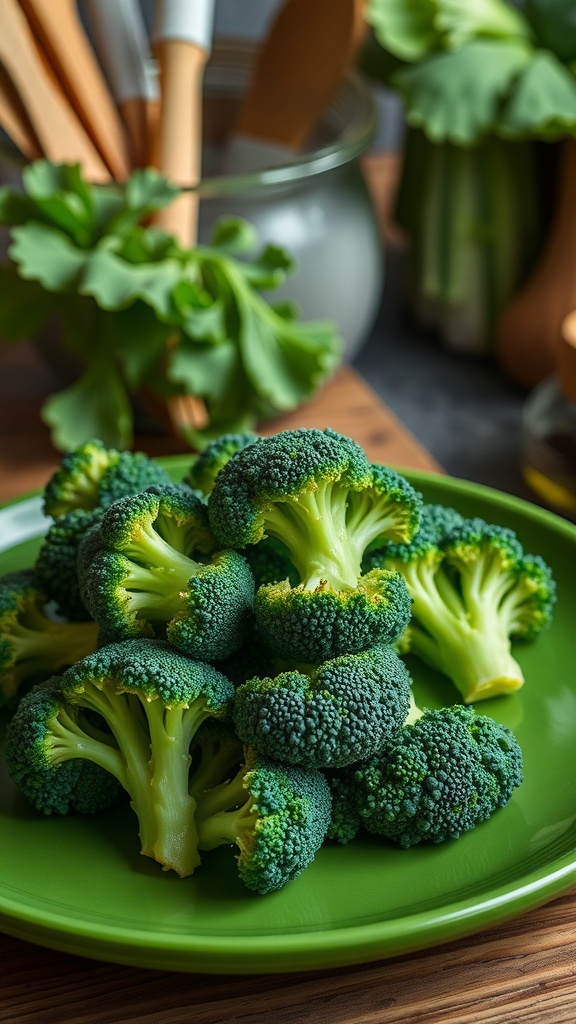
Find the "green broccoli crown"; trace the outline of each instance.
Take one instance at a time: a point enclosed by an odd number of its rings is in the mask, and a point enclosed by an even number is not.
[[[219,845],[232,843],[238,847],[238,874],[248,889],[263,894],[277,890],[298,876],[312,861],[323,842],[330,824],[331,802],[328,783],[319,771],[280,764],[259,756],[254,751],[246,750],[246,762],[231,783],[211,789],[198,799],[197,816],[200,850],[210,850]]]
[[[241,645],[253,619],[254,580],[246,560],[239,552],[228,550],[206,555],[213,550],[214,542],[209,530],[205,505],[191,490],[168,485],[119,500],[107,510],[98,529],[90,532],[81,548],[78,562],[82,596],[91,614],[108,637],[117,640],[140,636],[165,638],[190,656],[210,660],[225,658]]]
[[[78,575],[78,552],[88,530],[100,521],[104,513],[103,509],[98,508],[88,511],[77,509],[64,515],[52,523],[43,541],[34,566],[34,575],[38,586],[50,601],[54,602],[59,614],[71,621],[83,621],[89,618],[89,614],[81,597]]]
[[[114,449],[107,449],[100,440],[92,440],[65,454],[59,467],[47,483],[44,493],[44,512],[55,520],[76,509],[90,510],[98,506],[107,507],[121,497],[141,491],[152,485],[169,483],[170,479],[165,470],[143,453],[119,452]]]
[[[8,574],[0,579],[0,705],[12,705],[22,687],[47,678],[92,651],[97,645],[98,626],[92,622],[64,622],[52,620],[46,613],[46,595],[37,587],[33,569]]]
[[[362,826],[358,802],[358,783],[354,775],[359,768],[354,764],[340,769],[324,770],[324,774],[330,787],[332,808],[330,825],[326,837],[344,845],[354,839]]]
[[[205,496],[213,490],[215,480],[219,472],[229,461],[235,453],[242,450],[258,439],[258,435],[252,432],[229,433],[224,434],[209,443],[203,451],[198,454],[192,463],[185,478],[185,482],[196,491]]]
[[[161,641],[134,640],[105,647],[68,668],[58,683],[56,705],[52,699],[20,702],[9,742],[11,772],[17,784],[39,810],[61,812],[66,809],[65,795],[70,789],[68,762],[83,759],[111,774],[128,794],[139,823],[141,852],[183,876],[192,873],[200,862],[195,816],[196,800],[190,790],[191,752],[197,732],[208,718],[228,718],[234,689],[231,683],[213,667],[186,657]],[[55,776],[64,782],[54,784],[54,802],[49,801]]]
[[[326,586],[319,585],[313,592],[300,585],[293,589],[288,581],[262,586],[256,591],[255,604],[256,627],[260,639],[277,657],[319,663],[340,655],[366,650],[378,644],[391,644],[400,637],[407,625],[411,614],[410,597],[403,577],[399,572],[377,569],[358,579],[356,589],[336,592]]]
[[[5,755],[11,777],[17,787],[35,808],[43,813],[65,815],[71,810],[86,814],[95,813],[117,803],[124,791],[116,778],[97,764],[81,757],[82,737],[95,737],[99,732],[82,709],[68,705],[60,690],[60,678],[55,676],[37,686],[23,697],[8,727]],[[74,760],[58,761],[58,745],[61,740],[68,746],[75,741],[78,753]]]
[[[408,543],[386,543],[367,553],[366,560],[367,565],[385,566],[387,564],[407,565],[411,563],[421,562],[425,564],[432,565],[442,560],[442,545],[445,540],[464,520],[460,513],[449,507],[436,504],[424,504],[421,509],[419,527]]]
[[[427,711],[413,724],[405,726],[385,753],[357,766],[354,772],[359,813],[364,827],[405,847],[422,842],[437,843],[459,836],[490,817],[496,809],[505,805],[514,790],[522,782],[522,754],[516,739],[510,730],[486,716],[478,716],[472,709],[459,705],[437,711]]]
[[[274,537],[283,543],[304,587],[313,591],[320,583],[327,583],[335,590],[354,588],[361,573],[361,561],[365,549],[379,536],[407,540],[416,522],[420,499],[407,482],[402,483],[398,474],[370,464],[362,448],[354,441],[333,431],[301,428],[260,439],[235,455],[220,473],[208,502],[212,530],[223,544],[239,547],[257,543],[267,536]]]
[[[508,635],[532,639],[551,621],[555,597],[555,584],[550,568],[540,556],[525,555],[521,543],[513,530],[489,523],[479,517],[465,520],[453,529],[442,544],[449,570],[456,574],[467,605],[473,608],[480,602],[489,604],[496,609]]]
[[[296,670],[284,671],[274,678],[254,678],[239,686],[236,692],[233,715],[239,738],[261,754],[285,763],[318,768],[343,766],[384,749],[404,723],[410,706],[410,676],[405,666],[389,647],[378,647],[371,650],[330,660],[305,672]]]

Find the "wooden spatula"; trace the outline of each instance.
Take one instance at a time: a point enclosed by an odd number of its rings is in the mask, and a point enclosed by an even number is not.
[[[263,160],[269,163],[288,158],[300,150],[329,104],[349,69],[367,27],[362,15],[364,0],[286,0],[273,21],[256,61],[251,82],[240,108],[230,149],[226,157],[227,169],[250,170],[263,166]]]
[[[47,158],[56,162],[80,162],[88,178],[94,182],[110,181],[110,175],[94,146],[65,99],[43,66],[38,54],[28,22],[17,0],[0,0],[0,63],[18,95],[43,153]]]
[[[183,186],[194,186],[199,182],[201,174],[202,134],[202,91],[204,68],[211,49],[213,20],[213,0],[158,0],[153,35],[153,44],[159,66],[161,99],[157,146],[157,157],[159,169],[174,182]],[[186,246],[195,245],[197,228],[197,198],[188,192],[157,215],[156,222],[165,230],[174,235]]]
[[[0,124],[22,154],[29,160],[40,158],[43,154],[29,121],[26,112],[10,79],[2,67],[0,67]]]
[[[100,68],[80,22],[74,0],[19,0],[39,43],[44,50],[65,95],[114,178],[122,181],[130,173],[130,162],[127,142],[121,121]]]
[[[152,58],[146,30],[138,0],[84,0],[84,10],[96,51],[125,126],[130,142],[135,163],[139,166],[147,166],[150,158],[153,132],[157,126],[159,110],[159,92],[156,72],[152,65]]]

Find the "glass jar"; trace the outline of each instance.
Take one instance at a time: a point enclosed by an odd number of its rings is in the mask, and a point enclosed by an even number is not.
[[[260,242],[284,246],[296,262],[296,269],[281,289],[273,291],[273,301],[294,300],[303,319],[327,319],[335,323],[345,342],[345,358],[352,359],[364,341],[374,321],[383,289],[383,250],[373,205],[358,159],[366,152],[376,131],[376,111],[370,90],[359,78],[349,75],[323,117],[306,151],[283,164],[247,174],[219,174],[219,170],[241,97],[249,81],[255,50],[250,44],[234,41],[219,41],[207,66],[204,79],[204,167],[199,192],[199,241],[208,243],[214,223],[221,215],[239,215],[255,226]]]
[[[576,520],[576,310],[563,321],[556,373],[539,384],[531,393],[525,403],[523,421],[523,474],[528,484],[545,504],[567,517]]]

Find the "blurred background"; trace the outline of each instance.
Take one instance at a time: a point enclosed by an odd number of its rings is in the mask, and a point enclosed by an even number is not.
[[[150,361],[140,378],[126,358],[118,388],[134,385],[140,399],[154,379],[156,405],[187,397],[198,401],[180,412],[181,434],[197,445],[203,436],[304,404],[342,359],[352,365],[447,472],[534,500],[573,518],[576,514],[576,377],[572,312],[576,305],[576,14],[567,0],[413,0],[368,0],[364,3],[215,0],[203,23],[173,27],[181,5],[142,0],[140,11],[153,43],[145,60],[149,105],[167,96],[179,73],[192,83],[203,77],[203,140],[196,155],[183,147],[182,120],[195,112],[188,98],[173,105],[180,123],[166,157],[161,150],[171,130],[167,99],[153,157],[131,165],[152,163],[174,181],[182,180],[172,154],[197,161],[201,198],[195,209],[174,203],[175,221],[162,210],[142,213],[185,246],[211,244],[220,218],[243,217],[271,250],[249,279],[284,319],[274,332],[279,355],[263,371],[264,346],[247,358],[239,326],[236,352],[214,358],[223,285],[203,269],[203,291],[186,297],[188,314],[165,313],[166,295],[158,301],[153,324],[132,281],[133,322],[129,326],[109,267],[84,296],[124,330],[152,340],[159,324],[181,332],[176,356],[170,355],[164,390],[157,388],[159,364]],[[66,320],[73,305],[70,279],[35,265],[26,249],[27,213],[5,200],[0,209],[6,254],[10,234],[21,234],[0,284],[0,335],[11,340],[34,326],[39,350],[60,373],[62,338],[66,339],[72,382],[86,366],[78,325],[54,331],[53,313]],[[58,162],[58,150],[45,143],[40,126],[51,113],[36,111],[6,52],[0,55],[0,113],[4,129],[2,179],[21,193],[21,167],[36,155]],[[129,133],[136,89],[113,31],[102,22],[102,11],[135,6],[86,0],[77,9]],[[4,39],[13,31],[10,10],[25,16],[54,84],[70,99],[45,17],[48,4],[8,1]],[[203,60],[180,73],[165,41],[184,37],[199,31]],[[28,193],[45,218],[56,217],[54,197],[77,187],[34,180]],[[48,417],[57,447],[71,441],[71,406],[59,403]],[[39,309],[50,292],[50,313],[30,324],[21,309],[30,308],[29,279],[35,280],[34,308]],[[123,238],[122,258],[132,266],[161,257],[137,255]],[[247,259],[236,233],[227,250]],[[127,416],[122,395],[109,415]],[[227,376],[235,383],[219,390],[213,381]],[[310,331],[304,325],[319,320],[332,326]],[[106,153],[103,180],[115,177]],[[232,402],[232,392],[244,389],[246,400]],[[163,331],[160,345],[174,345]]]

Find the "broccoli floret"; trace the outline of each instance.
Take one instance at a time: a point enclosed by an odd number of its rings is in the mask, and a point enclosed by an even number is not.
[[[39,587],[50,601],[54,602],[58,613],[70,621],[86,621],[90,616],[81,597],[78,576],[78,554],[79,548],[89,530],[100,521],[105,509],[97,508],[90,511],[78,509],[68,513],[52,523],[46,534],[34,565],[34,576]]]
[[[285,545],[274,537],[268,537],[256,544],[242,549],[242,553],[246,558],[254,576],[256,588],[268,584],[287,580],[292,587],[297,587],[299,582],[299,576],[290,559],[289,553]]]
[[[320,665],[282,672],[274,678],[254,678],[239,686],[236,692],[233,715],[239,738],[262,754],[285,763],[317,768],[343,766],[384,749],[404,723],[410,706],[410,676],[404,664],[390,648],[378,647],[371,650],[330,660]]]
[[[171,483],[169,475],[160,465],[141,452],[122,452],[106,448],[100,440],[92,440],[65,454],[59,467],[49,480],[44,491],[44,512],[56,520],[76,509],[88,511],[97,507],[107,508],[119,498],[146,490],[150,485]]]
[[[406,848],[421,842],[437,843],[456,838],[491,816],[493,812],[507,803],[513,791],[522,781],[522,753],[513,733],[506,727],[468,707],[457,705],[443,710],[426,710],[417,720],[401,729],[393,743],[384,752],[349,770],[347,785],[355,788],[355,800],[349,799],[365,828]]]
[[[335,592],[328,586],[319,585],[313,592],[302,586],[291,587],[288,581],[258,587],[254,606],[257,633],[261,641],[271,649],[277,657],[310,662],[324,661],[344,653],[360,652],[378,644],[394,644],[404,632],[410,619],[411,603],[405,581],[400,572],[385,570],[374,570],[360,578],[355,589]]]
[[[409,545],[389,545],[385,551],[385,565],[403,572],[412,600],[412,617],[409,628],[411,651],[453,681],[466,704],[516,690],[524,683],[523,671],[511,651],[511,637],[532,638],[550,621],[555,594],[551,571],[539,556],[524,555],[521,544],[512,530],[489,524],[478,518],[453,521],[440,515],[436,505],[423,508],[421,529]],[[442,523],[447,525],[442,536]]]
[[[250,431],[241,433],[227,433],[212,441],[193,460],[183,481],[201,495],[206,496],[212,491],[216,477],[223,467],[236,452],[243,449],[257,440],[258,435]]]
[[[40,812],[63,814],[74,805],[78,769],[70,763],[84,760],[113,776],[128,794],[138,821],[142,854],[157,860],[166,869],[174,869],[181,877],[192,873],[200,862],[195,816],[196,800],[190,792],[191,746],[200,727],[208,718],[225,718],[228,714],[234,686],[212,666],[185,657],[160,640],[134,640],[107,646],[67,669],[56,686],[40,688],[22,700],[8,730],[6,757],[14,783]],[[98,779],[93,777],[92,810],[97,802]],[[100,715],[106,728],[98,729],[89,715]]]
[[[47,597],[36,585],[34,571],[26,570],[5,575],[0,580],[0,706],[14,704],[22,688],[49,677],[95,650],[98,640],[98,626],[93,622],[70,622],[56,621],[48,615],[46,609]]]
[[[215,551],[204,504],[192,491],[170,485],[121,499],[107,510],[98,527],[90,532],[80,550],[78,562],[82,597],[91,614],[108,638],[120,640],[136,636],[167,638],[173,645],[191,656],[210,661],[225,658],[242,644],[252,620],[254,581],[246,560],[235,550]]]
[[[390,640],[391,605],[394,609],[395,628],[402,632],[407,622],[407,597],[400,582],[392,585],[390,575],[361,581],[361,561],[367,547],[378,538],[409,540],[417,526],[421,498],[406,481],[390,469],[370,464],[361,447],[352,440],[330,430],[300,429],[262,438],[235,454],[220,472],[207,502],[214,535],[225,545],[244,547],[272,537],[284,545],[300,580],[296,588],[284,583],[260,589],[255,616],[264,639],[279,656],[318,661]],[[287,618],[293,618],[296,629],[282,625]],[[291,607],[288,599],[293,592],[296,604]],[[366,622],[370,634],[366,643]],[[396,604],[402,590],[399,609]]]
[[[231,781],[215,787],[198,797],[196,817],[200,850],[211,850],[223,844],[235,844],[239,851],[237,858],[239,876],[248,889],[264,894],[279,889],[296,877],[312,862],[326,835],[331,816],[330,789],[325,779],[319,771],[284,765],[260,756],[247,748],[245,762]]]

